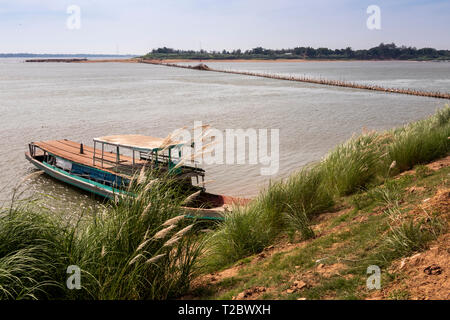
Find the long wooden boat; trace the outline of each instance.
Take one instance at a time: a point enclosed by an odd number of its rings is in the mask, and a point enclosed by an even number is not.
[[[144,166],[174,175],[180,183],[184,184],[191,189],[200,191],[192,206],[182,208],[186,216],[207,219],[223,219],[225,212],[231,209],[233,205],[245,205],[249,200],[214,194],[205,191],[204,181],[205,171],[194,163],[178,165],[182,158],[182,151],[183,143],[170,141],[165,139],[139,135],[118,135],[95,138],[93,148],[80,143],[68,140],[54,140],[29,143],[25,157],[36,167],[56,179],[73,186],[103,197],[111,199],[119,195],[127,195],[126,188],[130,182],[132,176]],[[121,153],[124,149],[128,154]],[[114,150],[107,152],[106,148]],[[96,149],[99,144],[101,149]]]

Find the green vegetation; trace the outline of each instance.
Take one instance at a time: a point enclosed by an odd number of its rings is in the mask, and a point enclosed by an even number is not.
[[[313,225],[313,229],[322,234],[307,242],[292,241],[285,250],[264,251],[265,258],[253,255],[237,261],[233,268],[239,270],[230,277],[225,277],[216,282],[195,288],[191,293],[202,299],[229,299],[246,290],[261,286],[267,289],[265,293],[257,297],[261,299],[362,299],[374,293],[366,289],[367,267],[371,265],[378,265],[382,270],[382,288],[389,288],[390,283],[408,276],[392,272],[388,268],[394,260],[429,248],[429,243],[448,231],[448,212],[446,217],[438,210],[431,209],[418,215],[408,213],[411,208],[418,205],[442,188],[448,188],[448,177],[450,166],[437,170],[424,177],[409,175],[388,177],[383,184],[358,193],[359,196],[369,199],[359,210],[352,206],[352,196],[340,198],[340,212],[337,216],[327,215],[320,218],[321,226]],[[392,291],[388,291],[385,298],[390,299],[409,299],[410,295],[408,291],[394,287]],[[302,280],[307,285],[295,290],[295,280]],[[411,187],[422,187],[425,191],[407,192]],[[280,239],[278,245],[282,248],[286,241],[285,237]],[[335,271],[327,273],[321,271],[333,267]],[[318,224],[313,217],[311,223]]]
[[[439,214],[431,213],[423,219],[410,219],[400,204],[417,202],[423,200],[415,193],[405,193],[405,188],[422,183],[430,189],[447,182],[448,167],[436,172],[428,170],[423,164],[448,154],[450,150],[450,107],[446,106],[431,117],[384,133],[364,133],[335,148],[323,160],[304,169],[283,180],[274,182],[247,206],[236,208],[208,234],[197,232],[201,225],[180,215],[179,205],[186,199],[177,182],[169,178],[156,180],[148,173],[142,172],[132,180],[129,191],[137,197],[120,197],[92,214],[80,217],[74,221],[39,208],[32,202],[20,201],[0,211],[0,299],[164,299],[180,296],[188,290],[191,280],[198,271],[222,269],[238,261],[249,265],[235,278],[225,279],[206,291],[197,291],[198,296],[228,298],[254,285],[279,286],[281,291],[266,293],[265,297],[294,299],[301,297],[314,298],[333,297],[350,299],[359,298],[365,294],[360,288],[366,276],[365,269],[370,264],[388,266],[394,259],[426,248],[428,242],[436,238],[446,230],[446,223]],[[287,292],[287,281],[297,272],[306,272],[317,266],[317,260],[326,265],[345,264],[338,276],[313,275],[317,285]],[[251,257],[274,243],[285,240],[288,235],[291,242],[307,240],[304,245],[288,253],[276,253],[266,262],[254,266]],[[70,290],[66,287],[67,269],[71,265],[79,266],[82,271],[81,290]],[[349,209],[318,230],[313,224],[319,214],[344,209]],[[417,175],[396,177],[397,173],[415,167]],[[339,249],[331,252],[330,248],[338,244],[345,244]],[[394,294],[392,298],[403,298],[402,294]],[[336,232],[323,233],[344,226]],[[378,205],[384,207],[373,214]]]
[[[450,142],[448,138],[450,135],[450,109],[447,105],[447,107],[437,112],[433,117],[410,124],[393,131],[393,140],[388,149],[389,159],[396,162],[397,173],[398,172],[410,169],[417,164],[422,164],[443,156],[449,152]]]
[[[77,221],[69,224],[51,213],[18,204],[0,212],[0,298],[13,299],[31,298],[39,299],[164,299],[179,295],[188,288],[197,261],[203,247],[203,241],[193,237],[194,224],[188,224],[179,213],[178,205],[182,200],[176,183],[171,179],[152,180],[150,175],[142,175],[132,183],[129,191],[138,194],[136,198],[118,197],[116,203],[109,203],[102,212],[96,212],[94,216],[82,217]],[[76,265],[82,269],[80,290],[70,290],[66,287],[67,271],[68,265]]]
[[[235,261],[251,254],[258,253],[265,247],[271,244],[285,231],[292,232],[292,226],[296,225],[303,239],[313,237],[307,222],[316,214],[331,209],[335,200],[382,183],[395,172],[403,171],[417,164],[422,164],[445,155],[450,151],[450,107],[447,106],[430,118],[413,123],[401,128],[382,133],[369,132],[353,138],[336,148],[320,162],[291,176],[287,180],[274,183],[247,207],[237,209],[234,214],[230,215],[225,223],[221,224],[211,242],[213,255],[212,261],[213,265],[221,265]],[[366,199],[362,199],[360,195],[356,195],[354,199],[356,203],[365,201],[378,202],[395,197],[395,183],[385,183],[383,187],[373,189],[365,195]],[[361,202],[356,207],[362,207]]]
[[[209,52],[204,50],[197,51],[191,50],[178,50],[166,47],[155,49],[148,53],[144,58],[151,59],[195,59],[199,60],[220,59],[259,59],[263,60],[268,59],[322,59],[345,60],[446,60],[450,60],[450,50],[438,50],[431,48],[424,48],[418,49],[414,47],[408,47],[404,46],[398,47],[394,43],[388,44],[381,43],[379,46],[368,49],[358,50],[353,50],[349,47],[344,49],[337,49],[302,47],[298,47],[291,49],[284,49],[276,50],[259,47],[244,51],[239,49],[231,51],[213,51]]]
[[[273,184],[265,191],[261,192],[259,197],[246,207],[235,208],[218,227],[217,231],[211,239],[210,244],[212,248],[212,263],[217,266],[227,264],[249,255],[259,252],[265,247],[273,243],[283,230],[288,230],[292,232],[299,230],[305,239],[314,236],[309,227],[309,217],[332,207],[333,199],[322,183],[322,172],[316,168],[306,168],[294,174],[285,181],[280,181]]]
[[[324,180],[329,189],[333,190],[338,195],[347,195],[356,192],[374,180],[383,171],[383,158],[379,156],[382,155],[383,140],[377,133],[368,133],[351,139],[347,142],[339,146],[327,156],[320,166],[325,175]]]

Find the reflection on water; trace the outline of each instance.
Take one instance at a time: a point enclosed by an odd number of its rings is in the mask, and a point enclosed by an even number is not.
[[[12,190],[12,185],[34,170],[24,157],[28,142],[34,141],[66,138],[92,146],[92,138],[106,135],[136,133],[164,137],[177,128],[193,125],[196,120],[222,130],[229,128],[280,129],[280,169],[276,177],[260,176],[260,165],[206,165],[207,180],[215,180],[207,185],[208,191],[239,196],[253,196],[272,179],[285,176],[309,162],[318,160],[331,148],[363,129],[386,129],[425,117],[444,105],[445,101],[436,99],[383,93],[251,77],[139,64],[102,63],[96,64],[28,64],[0,58],[0,110],[2,117],[0,132],[0,198],[7,198]],[[450,80],[450,63],[360,62],[315,62],[311,63],[237,63],[220,64],[225,68],[303,74],[355,81],[371,81],[390,86],[403,86],[448,91]],[[26,182],[31,191],[49,195],[57,200],[47,203],[64,211],[71,207],[89,209],[99,201],[92,201],[91,196],[44,176],[38,176]]]

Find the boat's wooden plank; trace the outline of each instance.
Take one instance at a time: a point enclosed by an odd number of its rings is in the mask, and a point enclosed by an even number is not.
[[[92,158],[87,155],[83,154],[83,155],[72,152],[70,150],[64,149],[58,146],[51,142],[36,142],[35,144],[45,150],[55,155],[60,156],[68,160],[74,161],[79,163],[88,165],[92,166]]]
[[[87,166],[96,168],[105,171],[122,176],[127,177],[124,175],[118,173],[114,171],[114,165],[109,165],[105,163],[103,167],[99,165],[93,166],[92,158],[87,157],[77,154],[71,153],[73,152],[63,150],[52,145],[44,142],[35,143],[35,144],[45,150],[53,154],[76,163],[78,163]]]
[[[72,144],[67,144],[67,141],[62,140],[58,140],[56,141],[52,141],[52,144],[59,147],[63,148],[65,150],[76,153],[81,155],[79,152],[80,146],[75,146]],[[84,150],[82,155],[88,157],[92,160],[93,159],[94,149],[86,146],[82,146]],[[105,152],[104,155],[104,159],[112,162],[116,162],[116,155],[109,152]],[[97,150],[96,153],[96,157],[101,157],[101,151]]]
[[[86,154],[80,154],[66,148],[62,147],[53,141],[40,142],[36,144],[51,153],[69,160],[85,165],[89,166],[93,166],[93,158]],[[111,164],[104,163],[104,168],[108,169],[115,167]]]
[[[93,165],[93,148],[84,146],[84,154],[79,154],[79,143],[68,140],[51,140],[49,141],[34,142],[34,144],[47,151],[53,154],[74,162],[87,166],[93,167],[102,170],[128,178],[128,174],[119,173],[115,171],[116,165],[115,163],[117,154],[109,152],[105,160],[109,160],[112,162],[104,162],[102,167],[101,164],[101,160],[96,159],[96,166]],[[121,158],[120,165],[129,166],[131,170],[132,158],[124,155],[120,155]],[[139,166],[145,163],[145,161],[137,160],[134,163]],[[101,150],[96,149],[96,157],[101,157]]]
[[[57,140],[57,142],[63,144],[68,147],[68,148],[73,149],[79,152],[80,147],[80,143],[75,142],[68,140]],[[116,161],[116,154],[114,153],[105,151],[104,154],[104,159],[111,161]],[[89,146],[83,145],[83,149],[85,154],[91,155],[92,158],[94,153],[94,148],[93,148]],[[101,157],[101,150],[97,149],[96,151],[96,155],[97,157]],[[121,155],[121,160],[122,158],[126,159],[126,156]]]
[[[54,140],[58,144],[62,144],[66,146],[71,150],[79,154],[80,144],[76,142],[68,140]],[[104,159],[109,161],[116,162],[116,153],[112,152],[104,151]],[[133,161],[132,157],[120,154],[121,164],[128,164],[132,165]],[[93,158],[94,150],[92,147],[83,145],[83,149],[85,154],[90,155],[91,158]],[[135,159],[135,164],[142,164],[146,162],[141,160]],[[96,157],[101,157],[101,150],[96,149]]]
[[[69,153],[75,156],[85,158],[92,161],[92,157],[86,154],[81,154],[80,155],[79,150],[74,150],[60,143],[56,140],[50,140],[52,141],[47,141],[39,142],[40,145],[48,148],[52,148],[54,150],[56,149],[62,152]],[[34,143],[37,144],[39,143]]]
[[[84,153],[82,154],[79,153],[79,144],[72,142],[69,144],[64,140],[53,140],[49,141],[38,142],[34,144],[39,145],[42,147],[48,147],[55,148],[62,152],[67,152],[77,156],[85,158],[92,162],[94,149],[90,147],[84,147]],[[116,155],[110,152],[106,153],[105,151],[104,155],[104,159],[114,162],[116,161]],[[127,156],[121,155],[121,164],[132,164],[132,158]],[[98,150],[96,152],[96,156],[100,157],[102,152]],[[136,161],[137,164],[141,161]]]

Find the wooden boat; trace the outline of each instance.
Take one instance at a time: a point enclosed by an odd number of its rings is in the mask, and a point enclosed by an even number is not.
[[[197,166],[194,161],[188,164],[178,165],[182,158],[182,149],[184,143],[158,138],[140,135],[117,135],[94,138],[94,148],[69,140],[56,140],[36,142],[32,142],[28,145],[29,149],[24,155],[32,164],[49,175],[63,182],[103,197],[111,199],[119,195],[128,196],[126,189],[133,175],[143,167],[155,169],[175,176],[177,180],[191,189],[200,191],[191,207],[181,207],[186,216],[207,219],[223,219],[224,213],[234,205],[245,205],[250,200],[221,195],[212,194],[205,191],[204,181],[205,171]],[[106,148],[114,150],[107,152]],[[99,144],[101,149],[96,149]]]

